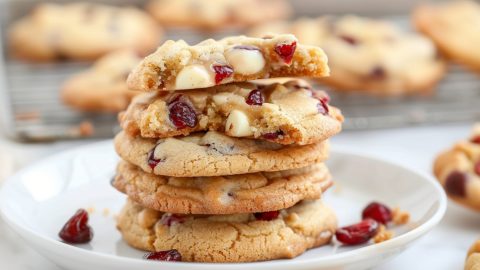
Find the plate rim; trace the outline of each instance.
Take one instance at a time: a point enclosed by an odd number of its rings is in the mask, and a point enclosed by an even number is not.
[[[192,267],[199,269],[225,269],[226,266],[230,269],[238,269],[246,267],[263,267],[261,266],[275,267],[278,269],[290,269],[291,266],[302,266],[316,263],[333,264],[338,261],[348,261],[348,258],[352,258],[360,256],[365,253],[371,253],[378,249],[386,249],[398,246],[403,246],[407,243],[415,240],[424,235],[438,224],[445,215],[447,207],[447,197],[441,185],[430,175],[423,171],[416,168],[412,168],[390,160],[384,160],[379,157],[353,150],[348,150],[344,147],[339,146],[329,152],[333,154],[348,155],[370,160],[374,162],[378,162],[414,173],[430,184],[436,192],[438,203],[438,209],[430,218],[419,226],[390,240],[373,245],[363,246],[357,249],[319,258],[311,258],[300,261],[292,260],[275,260],[258,262],[240,263],[203,263],[181,262],[160,262],[167,267],[171,266],[183,269],[189,269]],[[109,146],[113,148],[113,140],[110,139],[75,147],[47,156],[41,160],[24,167],[17,171],[11,176],[6,179],[0,188],[0,216],[12,230],[16,232],[30,247],[33,243],[25,238],[34,238],[38,241],[42,241],[52,249],[55,249],[60,254],[73,252],[79,255],[70,255],[75,257],[82,256],[87,260],[94,262],[99,259],[112,261],[133,266],[139,266],[158,265],[159,262],[155,262],[110,254],[100,253],[91,250],[81,249],[35,232],[35,231],[9,217],[6,212],[5,199],[4,195],[10,186],[15,186],[14,181],[22,174],[37,167],[50,162],[63,156],[68,156],[80,152],[87,152],[89,149]],[[43,256],[49,257],[42,252],[40,252]],[[33,248],[38,252],[37,248]]]

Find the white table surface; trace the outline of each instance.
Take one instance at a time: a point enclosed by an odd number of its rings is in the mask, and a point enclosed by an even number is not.
[[[430,172],[433,158],[438,152],[452,145],[452,143],[469,135],[471,124],[458,124],[429,127],[423,127],[357,132],[345,132],[332,140],[332,149],[348,149],[393,161],[415,169]],[[469,247],[480,235],[480,215],[449,202],[446,215],[442,222],[429,234],[417,242],[399,256],[386,264],[375,268],[379,270],[406,269],[425,269],[448,270],[463,269],[464,258]],[[19,270],[33,269],[38,270],[56,270],[61,269],[42,257],[28,246],[0,220],[0,269]],[[0,178],[14,169],[27,165],[40,157],[56,152],[60,150],[89,142],[88,141],[47,144],[21,144],[10,142],[0,138]]]

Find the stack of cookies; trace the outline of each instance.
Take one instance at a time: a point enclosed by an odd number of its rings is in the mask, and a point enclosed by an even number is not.
[[[231,37],[217,41],[208,40],[192,46],[182,41],[167,41],[154,53],[143,60],[130,74],[127,83],[130,89],[148,92],[137,96],[119,118],[123,129],[115,138],[115,148],[121,158],[113,186],[128,195],[129,199],[118,217],[117,226],[127,243],[134,247],[148,251],[173,251],[185,261],[212,262],[246,262],[295,257],[308,249],[328,243],[336,229],[335,214],[319,200],[322,193],[332,185],[331,175],[324,163],[328,156],[328,138],[340,132],[343,118],[339,110],[329,105],[329,98],[324,92],[314,90],[305,81],[294,79],[272,80],[279,77],[321,77],[329,75],[327,58],[321,48],[299,44],[294,35],[276,35],[265,38]],[[249,81],[267,78],[271,80]]]

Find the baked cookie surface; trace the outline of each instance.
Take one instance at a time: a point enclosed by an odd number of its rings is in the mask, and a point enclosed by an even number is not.
[[[128,109],[120,118],[122,128],[131,136],[140,136],[146,138],[162,138],[189,134],[193,132],[213,130],[234,137],[245,137],[271,141],[282,144],[290,144],[295,143],[301,145],[314,143],[325,140],[341,131],[343,118],[339,110],[334,107],[328,105],[329,98],[326,93],[315,90],[305,82],[298,80],[294,80],[281,84],[240,83],[221,85],[206,89],[151,93],[144,94],[133,100]]]
[[[261,36],[267,33],[291,33],[297,36],[301,43],[318,46],[324,49],[328,56],[331,75],[320,80],[335,89],[340,90],[369,92],[378,95],[400,95],[427,91],[434,87],[445,73],[445,62],[438,58],[436,49],[433,43],[421,35],[404,32],[388,22],[354,16],[332,17],[325,16],[316,19],[302,18],[291,23],[285,22],[273,22],[251,29],[250,36]]]
[[[472,246],[468,252],[465,266],[464,270],[476,270],[480,269],[480,240],[477,240]]]
[[[185,177],[215,176],[289,170],[304,167],[322,162],[328,157],[328,141],[323,141],[318,143],[300,146],[296,145],[286,146],[266,141],[229,137],[214,131],[204,133],[200,132],[183,137],[175,137],[163,139],[147,139],[129,136],[123,132],[116,135],[114,142],[116,151],[121,158],[141,168],[146,172],[158,175]]]
[[[436,159],[434,165],[434,173],[437,178],[445,189],[447,194],[451,198],[461,204],[476,210],[480,212],[480,127],[478,124],[474,129],[473,135],[470,139],[456,143],[451,149],[440,154]]]
[[[244,0],[240,1],[234,0],[152,0],[147,4],[147,9],[162,25],[174,27],[186,27],[201,28],[211,30],[220,30],[233,27],[242,27],[270,20],[287,18],[291,12],[291,8],[286,0]]]
[[[328,189],[333,183],[330,175],[325,165],[320,163],[302,168],[277,172],[268,172],[228,176],[183,178],[159,176],[146,173],[139,168],[122,160],[117,167],[117,174],[112,185],[120,191],[127,194],[132,200],[147,208],[163,212],[189,214],[228,214],[266,212],[288,208],[303,200],[310,200],[319,199],[322,193]]]
[[[126,109],[133,98],[138,92],[128,90],[126,83],[126,79],[130,71],[141,59],[134,51],[128,50],[120,50],[108,54],[99,59],[92,67],[85,71],[74,75],[65,82],[62,87],[61,95],[63,102],[71,107],[81,111],[106,112],[118,112]]]
[[[159,47],[156,52],[146,57],[130,74],[127,81],[129,88],[133,90],[145,91],[166,90],[166,91],[187,89],[204,88],[234,82],[243,82],[249,80],[282,77],[321,77],[329,75],[329,69],[327,63],[327,58],[323,50],[317,47],[299,44],[294,35],[274,35],[267,38],[253,38],[242,36],[228,37],[217,41],[212,39],[206,40],[195,45],[189,45],[184,40],[176,41],[169,40]]]
[[[308,249],[329,243],[336,229],[336,218],[333,212],[320,201],[304,201],[290,208],[279,211],[278,216],[274,217],[270,214],[268,220],[257,214],[215,215],[177,215],[154,211],[129,201],[118,216],[117,226],[127,243],[136,248],[148,251],[160,251],[174,249],[179,251],[184,261],[209,262],[247,262],[296,257]]]
[[[132,7],[116,7],[90,3],[72,3],[63,5],[55,4],[40,4],[28,15],[14,23],[9,30],[8,38],[10,50],[16,57],[29,60],[48,61],[64,58],[83,60],[93,60],[107,53],[120,49],[129,48],[143,55],[149,53],[159,44],[162,34],[161,30],[153,18],[144,12]]]
[[[480,4],[474,1],[463,1],[449,1],[445,3],[435,4],[425,4],[416,8],[413,14],[413,21],[419,31],[431,38],[445,55],[453,60],[465,65],[480,73],[480,53],[478,53],[478,47],[480,47],[480,31],[478,31],[480,24]]]

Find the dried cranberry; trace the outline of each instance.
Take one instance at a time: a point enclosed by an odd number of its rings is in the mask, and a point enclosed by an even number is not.
[[[365,219],[359,223],[337,229],[336,236],[337,240],[346,245],[357,245],[365,243],[369,241],[377,232],[379,228],[379,223],[372,219]]]
[[[479,144],[480,144],[480,135],[474,137],[470,140],[472,143]]]
[[[351,45],[353,45],[353,46],[358,44],[358,40],[351,36],[345,35],[341,35],[338,37],[347,43]]]
[[[260,90],[256,89],[257,90],[252,90],[248,95],[246,99],[246,103],[249,105],[257,105],[261,106],[264,102],[264,98],[263,95]]]
[[[275,51],[283,60],[286,64],[290,64],[292,60],[293,56],[295,52],[297,43],[295,41],[290,44],[277,44],[275,47]]]
[[[475,163],[474,168],[475,173],[480,176],[480,161],[479,161]]]
[[[387,224],[388,222],[392,221],[392,215],[391,211],[386,205],[376,202],[372,202],[363,210],[362,215],[362,219],[366,219],[368,218],[373,219],[383,224]]]
[[[179,95],[168,104],[169,116],[170,119],[177,129],[183,129],[188,127],[192,128],[196,126],[198,122],[197,116],[195,111],[192,107],[187,101],[187,98],[182,95]]]
[[[325,115],[327,115],[329,113],[329,109],[327,105],[323,100],[319,100],[319,103],[317,103],[317,109],[318,113]]]
[[[268,221],[274,220],[274,219],[278,218],[280,212],[278,211],[268,211],[270,212],[265,212],[255,213],[254,215],[257,220]]]
[[[172,250],[163,251],[153,252],[149,253],[144,256],[144,259],[150,260],[163,261],[182,261],[182,257],[180,253],[176,249],[172,249]]]
[[[382,80],[380,79],[385,79],[386,75],[386,72],[384,68],[380,66],[375,66],[370,72],[369,77],[373,79]]]
[[[285,135],[283,131],[281,130],[279,130],[275,132],[267,133],[263,134],[262,137],[267,140],[274,140],[278,139],[278,137]]]
[[[215,83],[218,84],[222,82],[225,78],[230,77],[233,73],[234,72],[233,68],[227,65],[213,65],[212,67],[215,73]]]
[[[63,227],[59,233],[59,237],[64,241],[68,243],[86,243],[90,241],[93,237],[93,232],[92,228],[88,224],[88,213],[83,209],[78,209],[75,215],[70,218]]]
[[[260,51],[260,49],[258,47],[250,45],[238,45],[234,47],[234,49],[249,50],[253,50]]]
[[[464,197],[466,194],[466,190],[465,188],[467,180],[467,176],[465,173],[458,171],[452,171],[448,176],[445,183],[445,188],[448,194],[455,196]]]
[[[149,167],[153,170],[162,160],[160,159],[156,159],[154,156],[155,148],[151,150],[149,154],[148,163]]]
[[[185,221],[184,216],[179,215],[175,214],[165,213],[161,218],[160,223],[167,226],[171,226],[171,225],[179,223],[183,223]]]

